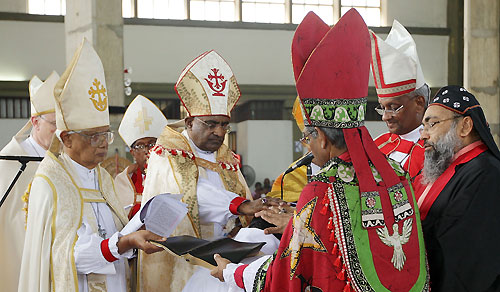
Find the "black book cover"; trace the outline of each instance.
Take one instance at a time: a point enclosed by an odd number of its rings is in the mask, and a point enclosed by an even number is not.
[[[223,238],[212,241],[201,239],[192,236],[184,235],[182,236],[169,237],[165,242],[153,242],[155,243],[179,256],[191,255],[191,256],[202,260],[213,266],[217,265],[214,259],[214,254],[218,254],[234,263],[238,263],[243,259],[257,254],[265,243],[266,242],[251,243],[241,242],[228,238]],[[187,257],[185,258],[189,261]]]

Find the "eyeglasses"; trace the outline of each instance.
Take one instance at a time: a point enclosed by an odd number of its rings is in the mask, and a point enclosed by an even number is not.
[[[157,144],[155,143],[151,143],[147,144],[140,144],[132,146],[133,149],[140,151],[150,151],[148,150],[152,148]]]
[[[422,130],[427,132],[435,126],[440,123],[443,122],[456,119],[459,118],[461,118],[461,116],[456,116],[446,119],[435,121],[434,122],[422,123],[423,128],[424,129]]]
[[[203,124],[211,131],[216,131],[214,130],[218,127],[221,127],[225,132],[229,133],[231,128],[230,127],[229,123],[214,122],[214,121],[205,122],[204,120],[198,118],[194,118],[199,121]]]
[[[43,117],[43,115],[40,115],[39,118],[40,118],[53,126],[56,127],[56,121],[50,121]]]
[[[305,144],[309,144],[311,140],[309,136],[311,136],[314,132],[315,134],[316,130],[313,130],[308,133],[303,133],[303,136],[299,141]]]
[[[380,104],[379,106],[375,108],[375,110],[378,114],[382,116],[386,113],[392,116],[394,116],[403,109],[404,105],[402,105],[396,109],[385,109],[380,107]]]
[[[90,144],[92,147],[96,147],[100,146],[106,140],[107,144],[111,144],[113,142],[114,138],[114,133],[110,131],[96,133],[91,135],[84,134],[83,131],[69,131],[66,133],[71,134],[78,134],[84,137],[89,140],[90,140]]]

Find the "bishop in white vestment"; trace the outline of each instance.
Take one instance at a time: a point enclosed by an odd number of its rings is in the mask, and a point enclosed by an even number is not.
[[[16,291],[18,286],[19,273],[25,234],[26,213],[22,210],[25,208],[24,195],[40,162],[28,162],[25,169],[11,190],[0,209],[0,261],[5,267],[0,274],[0,282],[4,291]],[[43,82],[35,75],[31,80],[29,86],[31,113],[31,118],[26,124],[0,152],[1,156],[25,156],[44,157],[56,129],[55,122],[53,88],[59,77],[55,71]],[[2,172],[0,179],[0,199],[4,196],[10,185],[20,169],[21,163],[14,161],[0,160],[0,168]]]
[[[113,140],[113,133],[109,131],[109,116],[107,95],[103,66],[96,52],[85,39],[54,89],[56,108],[57,137],[53,141],[45,159],[41,162],[31,186],[28,196],[28,211],[26,235],[21,268],[19,291],[27,292],[38,291],[44,292],[53,291],[114,291],[127,292],[127,259],[133,257],[135,248],[140,248],[149,253],[161,250],[146,241],[152,239],[161,241],[161,237],[145,230],[135,231],[141,226],[140,221],[130,233],[119,232],[128,221],[117,196],[111,176],[98,164],[105,159],[108,146]]]

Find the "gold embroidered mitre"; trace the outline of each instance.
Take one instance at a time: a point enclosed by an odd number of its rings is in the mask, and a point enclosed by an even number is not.
[[[202,54],[190,63],[182,72],[179,79],[175,85],[175,89],[185,108],[190,116],[196,116],[219,115],[230,116],[230,113],[241,95],[236,79],[230,67],[220,55],[213,50]]]
[[[57,129],[63,131],[88,129],[105,126],[109,125],[108,96],[103,66],[99,56],[88,41],[85,38],[75,54],[71,62],[57,83],[54,90],[54,94],[56,101],[56,117]]]

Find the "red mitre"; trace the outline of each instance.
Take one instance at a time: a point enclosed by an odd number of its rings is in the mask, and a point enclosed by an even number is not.
[[[318,16],[314,12],[310,11],[298,26],[295,32],[292,42],[291,50],[292,62],[295,80],[297,81],[302,71],[312,52],[330,29],[330,27]]]
[[[306,26],[299,25],[292,46],[292,60],[305,60],[302,70],[296,82],[297,91],[304,106],[306,119],[305,125],[343,129],[345,141],[359,181],[361,196],[367,193],[379,193],[386,198],[388,194],[387,189],[392,189],[397,185],[402,188],[399,178],[375,144],[364,124],[367,99],[371,52],[371,43],[368,29],[361,16],[355,9],[350,9],[325,35],[318,43],[316,47],[311,49],[313,43],[319,38],[317,34],[306,41],[304,46],[300,46],[305,30],[314,31],[313,25],[316,24],[322,30],[324,26],[311,16],[307,19]],[[381,227],[388,223],[392,224],[394,216],[392,210],[384,208],[383,215],[362,217],[364,228]],[[369,161],[373,164],[381,176],[386,189],[381,190],[378,186],[373,177]],[[299,62],[294,62],[294,70],[300,69]],[[312,51],[308,58],[303,56]],[[407,193],[412,192],[407,188]]]

